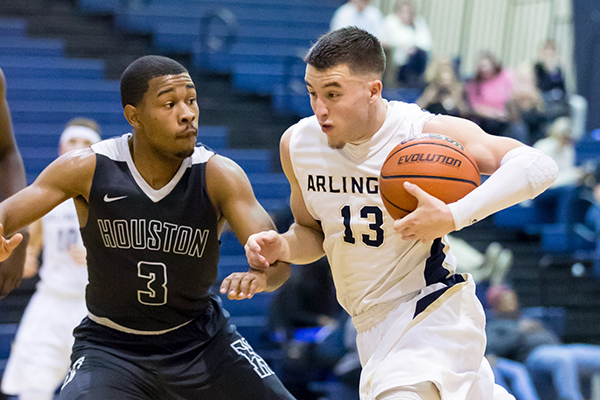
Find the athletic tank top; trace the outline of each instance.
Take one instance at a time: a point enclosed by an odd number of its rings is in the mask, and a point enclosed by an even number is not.
[[[302,119],[294,128],[290,142],[290,156],[294,172],[301,188],[308,211],[320,223],[325,236],[324,248],[330,264],[339,302],[351,316],[359,315],[376,305],[397,299],[433,283],[442,281],[454,273],[455,260],[448,251],[444,238],[433,241],[404,241],[393,229],[393,219],[386,211],[379,194],[378,176],[383,163],[391,150],[403,140],[421,133],[424,123],[433,115],[412,104],[393,101],[387,102],[386,120],[378,132],[367,142],[357,145],[347,144],[341,149],[330,148],[315,116]]]
[[[84,298],[85,288],[88,280],[86,264],[77,264],[70,255],[69,251],[72,246],[84,247],[79,229],[79,223],[73,199],[69,199],[56,207],[42,218],[43,234],[43,248],[42,267],[40,271],[41,281],[37,284],[41,288],[48,289],[55,293],[76,297]]]
[[[164,331],[183,324],[199,315],[209,302],[208,289],[216,278],[219,253],[217,214],[206,190],[206,164],[214,153],[203,147],[197,147],[191,157],[186,158],[172,180],[160,190],[154,190],[140,175],[133,162],[128,144],[131,133],[121,137],[103,141],[91,146],[96,155],[96,167],[89,199],[89,216],[86,226],[80,230],[88,252],[89,283],[86,293],[87,308],[93,316],[107,319],[125,328],[143,331]]]

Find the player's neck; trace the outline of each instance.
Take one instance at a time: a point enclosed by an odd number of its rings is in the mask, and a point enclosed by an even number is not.
[[[131,138],[128,142],[130,153],[134,164],[138,172],[142,177],[153,189],[158,190],[168,184],[173,178],[179,169],[183,160],[175,157],[167,157],[163,154],[159,154],[148,147],[143,145],[139,142],[134,144],[134,138]]]
[[[381,98],[374,106],[371,112],[373,116],[370,123],[366,124],[365,134],[356,140],[351,141],[347,142],[354,145],[359,145],[367,142],[380,130],[384,123],[386,118],[388,104]]]

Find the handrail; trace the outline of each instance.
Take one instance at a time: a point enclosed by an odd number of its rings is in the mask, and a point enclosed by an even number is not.
[[[228,51],[238,38],[239,34],[238,28],[239,24],[237,19],[231,10],[223,7],[210,10],[204,13],[200,20],[200,32],[197,44],[199,44],[201,53],[214,52],[224,52]],[[222,23],[225,27],[225,35],[223,36],[212,34],[211,29],[214,23]]]

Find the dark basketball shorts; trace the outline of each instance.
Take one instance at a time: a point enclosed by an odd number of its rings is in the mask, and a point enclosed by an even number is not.
[[[221,312],[213,309],[210,315],[203,315],[181,328],[161,335],[137,335],[121,332],[98,324],[86,318],[74,331],[75,339],[72,356],[72,365],[61,389],[60,400],[208,400],[263,400],[294,399],[264,360],[258,355]]]

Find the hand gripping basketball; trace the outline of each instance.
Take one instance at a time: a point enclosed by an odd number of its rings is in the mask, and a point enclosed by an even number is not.
[[[384,204],[390,215],[395,219],[402,218],[417,208],[417,199],[406,191],[403,184],[407,182],[415,184],[429,194],[447,204],[459,200],[480,184],[481,180],[479,170],[474,159],[462,145],[453,139],[446,136],[435,134],[422,134],[406,140],[397,145],[390,153],[384,162],[380,174],[380,194]]]

